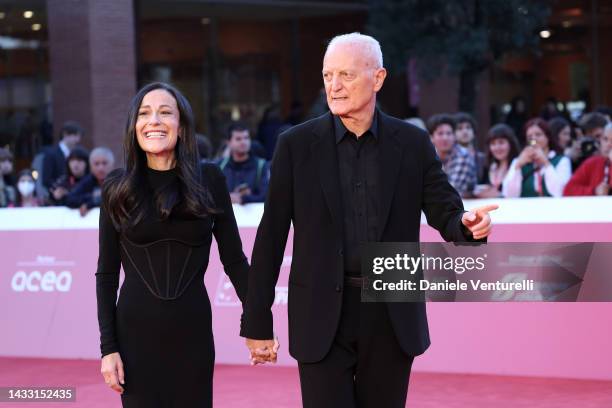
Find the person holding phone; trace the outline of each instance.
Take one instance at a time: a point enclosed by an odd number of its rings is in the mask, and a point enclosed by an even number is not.
[[[563,190],[572,175],[570,159],[562,155],[561,150],[556,140],[552,136],[547,122],[540,118],[534,118],[526,123],[525,130],[527,145],[518,156],[512,162],[502,184],[502,194],[506,197],[562,197]]]

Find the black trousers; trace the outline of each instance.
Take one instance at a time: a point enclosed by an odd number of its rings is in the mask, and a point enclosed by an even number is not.
[[[361,303],[360,288],[345,286],[343,300],[341,320],[332,347],[323,360],[315,363],[299,363],[299,369],[303,408],[405,408],[409,379],[413,358],[402,351],[396,338],[384,303]]]

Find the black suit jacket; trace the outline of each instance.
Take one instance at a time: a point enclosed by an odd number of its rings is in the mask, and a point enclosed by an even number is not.
[[[299,362],[315,362],[321,360],[330,348],[338,326],[341,310],[344,275],[343,256],[343,219],[338,167],[332,115],[328,113],[290,129],[280,136],[271,168],[271,177],[263,216],[257,232],[249,278],[249,288],[241,328],[241,336],[256,339],[271,339],[273,327],[271,308],[289,229],[292,222],[294,227],[293,259],[289,279],[288,309],[289,327],[289,351]],[[461,242],[473,240],[465,232],[460,220],[464,211],[460,196],[449,183],[427,133],[407,123],[379,112],[379,147],[381,199],[381,229],[380,242],[419,242],[421,211],[425,213],[428,223],[439,231],[445,240]],[[430,345],[425,303],[386,303],[396,336],[404,352],[412,356],[422,354]]]
[[[66,173],[66,158],[58,144],[47,149],[43,157],[42,183],[47,189],[51,187],[56,180],[62,175]]]

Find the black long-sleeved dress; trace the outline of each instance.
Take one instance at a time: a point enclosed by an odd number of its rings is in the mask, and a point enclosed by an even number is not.
[[[117,233],[108,215],[100,209],[99,256],[96,281],[102,356],[118,351],[124,364],[125,376],[124,392],[121,397],[124,408],[173,408],[210,407],[212,403],[212,383],[214,360],[214,346],[211,322],[211,309],[203,278],[208,263],[212,234],[217,241],[222,263],[241,300],[245,299],[247,282],[248,264],[242,246],[223,174],[216,166],[209,164],[203,167],[203,181],[211,193],[215,206],[222,212],[203,218],[190,217],[173,214],[166,220],[151,216],[123,233]],[[176,170],[160,171],[147,169],[147,179],[152,193],[173,183],[178,183]],[[120,265],[126,275],[117,301]]]

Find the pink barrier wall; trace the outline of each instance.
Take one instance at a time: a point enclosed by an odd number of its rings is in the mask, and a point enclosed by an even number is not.
[[[478,373],[600,379],[612,379],[612,303],[429,303],[428,308],[432,342],[431,348],[415,361],[414,370],[426,371]],[[0,340],[0,355],[82,358],[99,358],[94,275],[97,257],[97,231],[92,229],[37,231],[0,231],[0,321],[2,325]],[[242,339],[237,336],[241,308],[218,260],[217,249],[213,244],[210,266],[204,279],[212,302],[218,363],[245,364],[247,352]],[[571,224],[504,224],[496,226],[492,241],[612,241],[612,224],[607,223]],[[282,346],[278,364],[295,364],[287,353],[287,323],[286,312],[287,280],[292,245],[290,241],[277,289],[276,304],[274,308],[276,330]],[[256,227],[243,227],[241,231],[245,252],[251,254]],[[423,241],[438,241],[440,236],[425,225],[422,232]]]

